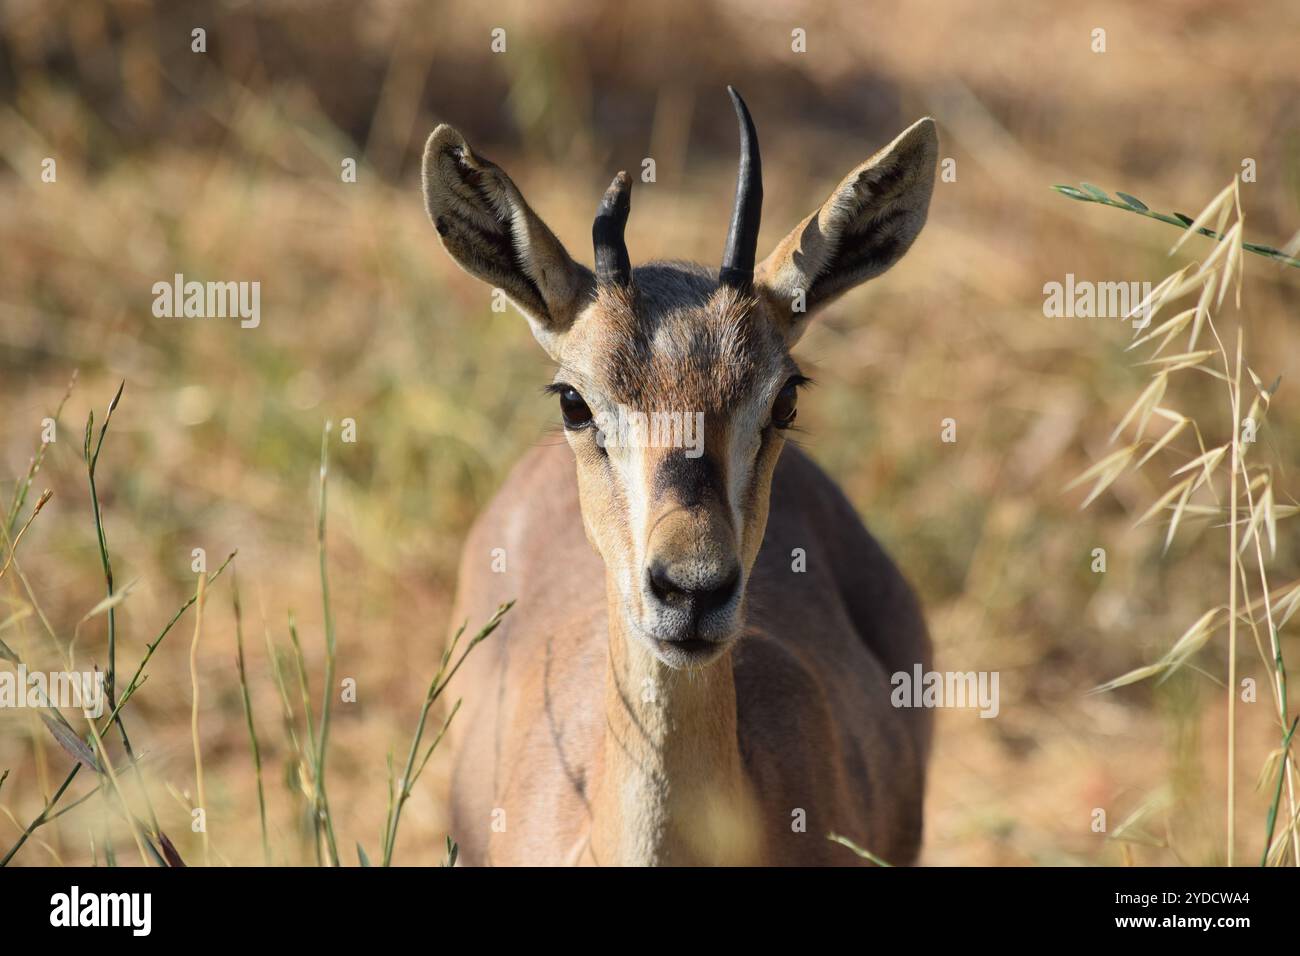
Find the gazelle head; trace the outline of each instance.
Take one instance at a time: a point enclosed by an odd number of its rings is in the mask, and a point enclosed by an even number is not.
[[[672,261],[632,267],[623,234],[630,207],[631,179],[620,171],[599,204],[593,227],[595,271],[576,263],[500,168],[475,153],[456,129],[441,124],[429,138],[422,161],[425,207],[448,252],[465,270],[504,292],[527,319],[536,338],[559,367],[553,384],[576,465],[585,533],[606,564],[608,596],[624,626],[670,667],[700,666],[717,657],[741,632],[746,583],[766,528],[771,480],[785,432],[795,421],[798,390],[805,380],[790,352],[815,311],[855,285],[886,271],[905,253],[926,221],[937,155],[935,124],[928,117],[917,122],[843,179],[824,203],[795,227],[764,261],[755,265],[762,192],[758,137],[742,98],[729,88],[740,126],[741,152],[734,208],[719,271]]]

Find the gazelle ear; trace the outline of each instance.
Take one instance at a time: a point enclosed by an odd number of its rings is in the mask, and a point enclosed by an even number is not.
[[[594,287],[592,272],[572,259],[558,239],[526,203],[515,184],[497,165],[475,154],[459,132],[446,124],[438,126],[426,143],[422,166],[423,195],[426,209],[448,253],[466,271],[503,292],[527,318],[537,339],[552,357],[558,356],[559,342]]]
[[[852,287],[885,271],[903,256],[925,223],[934,182],[938,143],[934,120],[927,117],[918,121],[846,177],[823,204],[797,226],[755,270],[755,289],[768,303],[791,345],[801,336],[812,313]]]

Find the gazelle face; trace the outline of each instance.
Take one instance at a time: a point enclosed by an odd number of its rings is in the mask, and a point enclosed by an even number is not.
[[[921,120],[848,175],[825,203],[799,224],[762,263],[754,264],[762,191],[757,136],[743,101],[731,90],[741,130],[742,150],[735,208],[720,271],[681,263],[653,263],[633,270],[622,234],[630,211],[630,179],[621,172],[602,199],[593,228],[596,271],[577,264],[498,167],[474,154],[459,132],[441,125],[426,144],[423,173],[426,208],[448,252],[468,271],[507,293],[558,366],[552,388],[575,460],[585,530],[606,563],[611,612],[664,663],[674,667],[702,666],[717,657],[742,632],[746,584],[766,528],[772,475],[804,380],[789,352],[813,311],[851,287],[886,270],[904,254],[925,221],[938,151],[933,121]]]
[[[756,297],[721,285],[701,270],[665,264],[635,271],[630,293],[604,289],[574,323],[563,342],[555,384],[566,437],[575,454],[584,522],[589,539],[602,555],[627,628],[670,665],[685,666],[707,662],[740,633],[746,581],[764,535],[771,478],[786,430],[794,424],[797,388],[804,381],[779,332]]]

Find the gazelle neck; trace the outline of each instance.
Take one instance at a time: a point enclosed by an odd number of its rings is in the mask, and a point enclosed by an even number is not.
[[[603,865],[725,865],[759,863],[755,805],[739,753],[735,689],[731,652],[699,670],[676,670],[665,665],[638,638],[628,633],[615,588],[610,587],[609,616],[610,628],[605,693],[605,739],[603,772],[594,794],[591,848],[596,862]]]

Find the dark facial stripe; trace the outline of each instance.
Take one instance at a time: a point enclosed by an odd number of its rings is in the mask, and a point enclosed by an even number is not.
[[[710,502],[723,503],[727,501],[723,470],[707,453],[697,458],[688,458],[682,449],[673,449],[657,464],[653,485],[655,496],[670,497],[685,507],[697,507]]]

